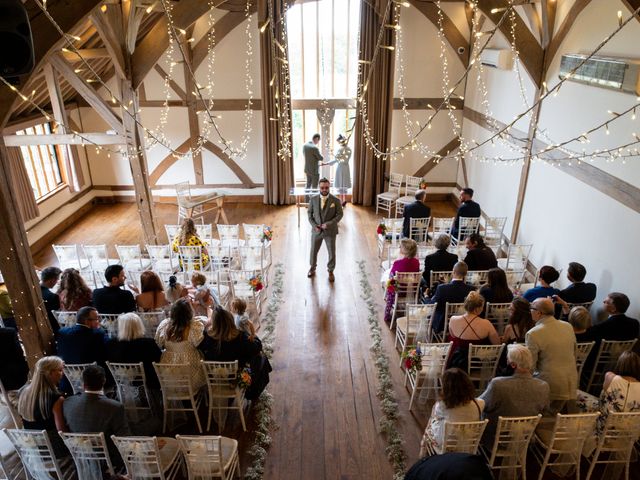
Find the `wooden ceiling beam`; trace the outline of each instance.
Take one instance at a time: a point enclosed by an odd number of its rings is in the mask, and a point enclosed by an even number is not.
[[[438,159],[447,155],[453,152],[460,147],[460,137],[456,136],[437,152],[437,154],[426,161],[413,175],[417,177],[423,177],[434,168],[438,165]]]
[[[122,43],[124,34],[119,17],[120,9],[118,5],[109,7],[105,12],[98,11],[91,14],[90,18],[107,50],[112,61],[117,75],[122,79],[127,78],[125,59],[123,53]]]
[[[106,48],[87,48],[85,49],[79,49],[78,51],[82,58],[86,60],[94,59],[99,58],[107,58],[111,56]],[[63,57],[68,61],[72,63],[76,63],[81,61],[80,57],[73,51],[66,51],[62,53]]]
[[[551,40],[547,48],[544,61],[544,71],[546,72],[558,52],[560,47],[582,11],[591,3],[591,0],[576,0],[572,5],[569,11],[565,17],[557,32]]]
[[[640,8],[640,0],[622,0],[623,4],[628,8],[630,12],[633,12]],[[636,20],[640,21],[640,14],[636,14]]]
[[[555,25],[557,6],[557,0],[542,0],[541,7],[541,16],[542,28],[541,45],[544,51],[547,49],[553,37]]]

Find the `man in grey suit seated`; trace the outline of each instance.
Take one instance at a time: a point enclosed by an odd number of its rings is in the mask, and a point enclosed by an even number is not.
[[[111,435],[122,436],[130,435],[130,430],[127,421],[124,406],[119,402],[106,397],[103,390],[106,379],[104,369],[97,365],[90,365],[84,369],[83,374],[84,392],[70,397],[66,398],[63,404],[63,415],[70,432],[75,433],[93,433],[104,432],[111,459],[115,466],[122,466],[123,462],[116,448],[111,439]]]
[[[330,183],[328,179],[324,178],[319,181],[320,194],[310,198],[308,209],[308,218],[312,227],[311,238],[310,269],[307,276],[310,278],[315,276],[317,261],[317,255],[323,241],[326,243],[328,254],[328,278],[331,283],[335,280],[333,272],[336,264],[335,251],[335,243],[338,232],[338,224],[343,216],[343,211],[341,203],[339,199],[330,193]]]
[[[303,153],[305,161],[305,166],[304,170],[306,177],[306,189],[314,188],[318,188],[319,178],[319,165],[323,158],[318,147],[321,136],[317,133],[313,135],[312,140],[303,145]]]

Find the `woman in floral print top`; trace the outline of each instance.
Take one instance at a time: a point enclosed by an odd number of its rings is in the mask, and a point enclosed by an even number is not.
[[[209,261],[208,253],[206,248],[207,244],[198,237],[194,222],[191,218],[186,218],[182,223],[181,228],[172,243],[172,250],[177,253],[179,250],[178,246],[198,246],[202,247],[202,256],[199,263],[197,260],[193,265],[195,270],[202,270],[208,265]],[[182,260],[183,259],[179,258],[180,266],[183,267]]]

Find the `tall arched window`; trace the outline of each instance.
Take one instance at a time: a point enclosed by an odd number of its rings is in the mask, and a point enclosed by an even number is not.
[[[344,133],[353,126],[355,112],[354,108],[357,89],[358,63],[358,33],[361,0],[299,0],[287,11],[287,32],[293,117],[292,126],[294,157],[294,172],[296,181],[304,181],[304,163],[301,152],[303,144],[315,133],[323,134],[321,150],[327,161],[327,152],[332,156],[336,146],[335,140],[340,133]],[[327,166],[321,175],[333,174]],[[319,118],[331,124],[322,126]]]

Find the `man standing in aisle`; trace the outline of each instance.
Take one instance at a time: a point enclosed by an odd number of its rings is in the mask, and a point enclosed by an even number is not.
[[[333,272],[336,263],[335,252],[335,243],[338,232],[338,224],[343,216],[343,211],[341,203],[338,198],[330,194],[330,183],[328,179],[324,178],[319,181],[319,186],[320,194],[312,196],[309,202],[308,213],[308,218],[312,227],[311,240],[310,269],[307,276],[310,278],[315,276],[315,272],[317,263],[317,255],[323,241],[326,243],[328,254],[328,278],[330,282],[334,282],[335,278]]]
[[[305,166],[304,171],[306,175],[306,188],[308,189],[313,188],[314,189],[318,188],[319,174],[319,165],[323,158],[318,147],[320,140],[320,134],[317,133],[313,135],[312,140],[303,145],[303,153],[305,161]]]

